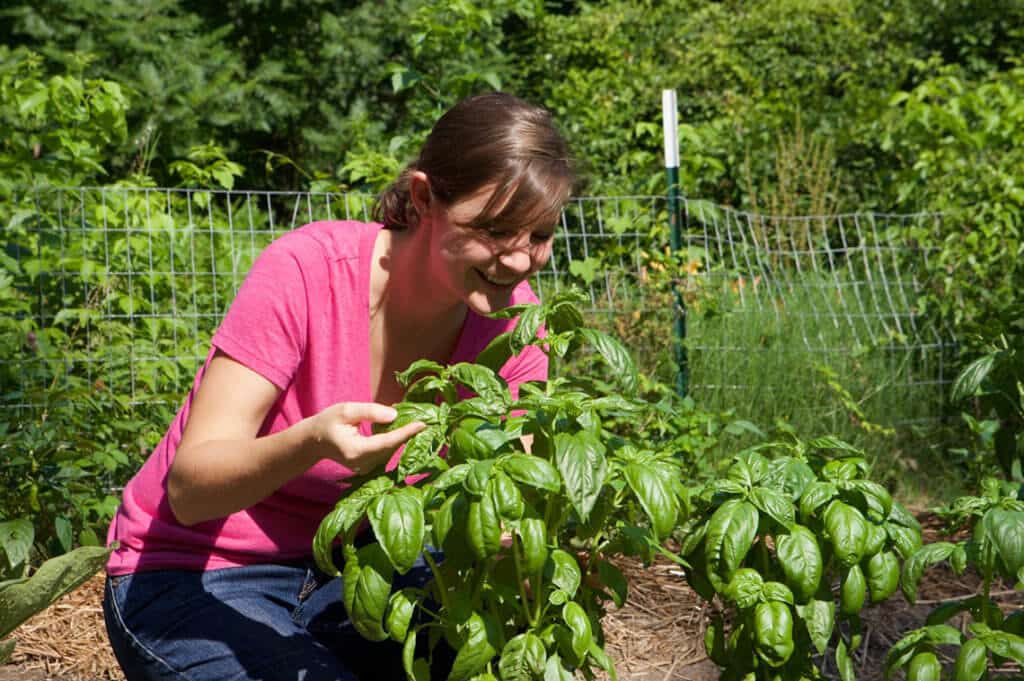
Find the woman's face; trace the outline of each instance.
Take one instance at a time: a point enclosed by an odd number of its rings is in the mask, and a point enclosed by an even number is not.
[[[555,225],[535,225],[504,229],[488,230],[469,226],[485,207],[494,190],[494,186],[488,186],[476,194],[448,205],[436,200],[432,201],[432,253],[436,255],[433,273],[450,292],[479,314],[487,314],[508,307],[513,290],[543,267],[550,258]]]

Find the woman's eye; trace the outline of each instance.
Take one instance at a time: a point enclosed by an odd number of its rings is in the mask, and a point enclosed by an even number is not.
[[[535,233],[531,234],[531,241],[535,243],[544,243],[552,239],[554,235],[554,232],[544,232],[542,233]]]

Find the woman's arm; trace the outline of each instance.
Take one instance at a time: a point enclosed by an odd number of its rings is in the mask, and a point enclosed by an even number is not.
[[[169,472],[168,495],[171,508],[180,523],[187,525],[225,516],[256,504],[324,458],[335,460],[357,473],[365,473],[384,463],[398,446],[425,426],[415,422],[391,432],[365,437],[358,430],[359,422],[389,423],[397,415],[391,407],[373,403],[338,403],[273,435],[256,437],[269,410],[280,394],[280,389],[259,374],[218,351],[205,372],[191,407],[187,423]]]

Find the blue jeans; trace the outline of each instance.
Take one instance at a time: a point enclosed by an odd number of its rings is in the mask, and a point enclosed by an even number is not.
[[[231,680],[292,681],[350,681],[356,679],[405,679],[401,661],[401,645],[390,640],[377,643],[364,640],[354,629],[342,604],[342,578],[329,578],[310,561],[305,563],[259,565],[199,572],[155,571],[107,578],[103,605],[107,632],[116,657],[128,681],[227,681]],[[394,587],[422,586],[432,576],[422,557],[408,573],[396,576]]]

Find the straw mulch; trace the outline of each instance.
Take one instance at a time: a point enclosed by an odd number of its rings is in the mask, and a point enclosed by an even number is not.
[[[71,681],[123,681],[123,677],[110,649],[104,625],[101,605],[104,581],[103,575],[96,575],[87,582],[26,622],[14,632],[13,636],[17,641],[12,660],[13,665],[27,671],[39,672],[39,679],[49,677]],[[4,678],[0,671],[0,681]]]
[[[704,655],[703,632],[715,606],[702,602],[687,586],[677,566],[662,557],[646,568],[636,560],[623,558],[616,561],[630,583],[629,600],[622,609],[610,611],[603,622],[608,649],[622,681],[710,681],[718,678],[718,670]],[[119,681],[123,679],[107,644],[101,609],[102,577],[98,575],[77,590],[69,594],[13,633],[18,642],[12,665],[0,666],[0,681],[43,681],[50,678],[71,681]],[[972,573],[957,577],[945,565],[926,570],[915,607],[896,595],[883,605],[868,609],[864,615],[864,642],[855,655],[859,681],[880,681],[887,649],[910,630],[923,625],[928,612],[940,602],[977,593],[981,581]],[[994,586],[994,597],[1005,613],[1024,607],[1024,594],[1004,585]],[[925,518],[925,541],[945,539],[957,541],[964,537],[943,535],[940,525],[932,518]],[[819,662],[827,678],[838,679],[831,650]],[[951,664],[953,659],[946,653],[944,661]],[[963,625],[963,620],[953,620],[953,625]]]

